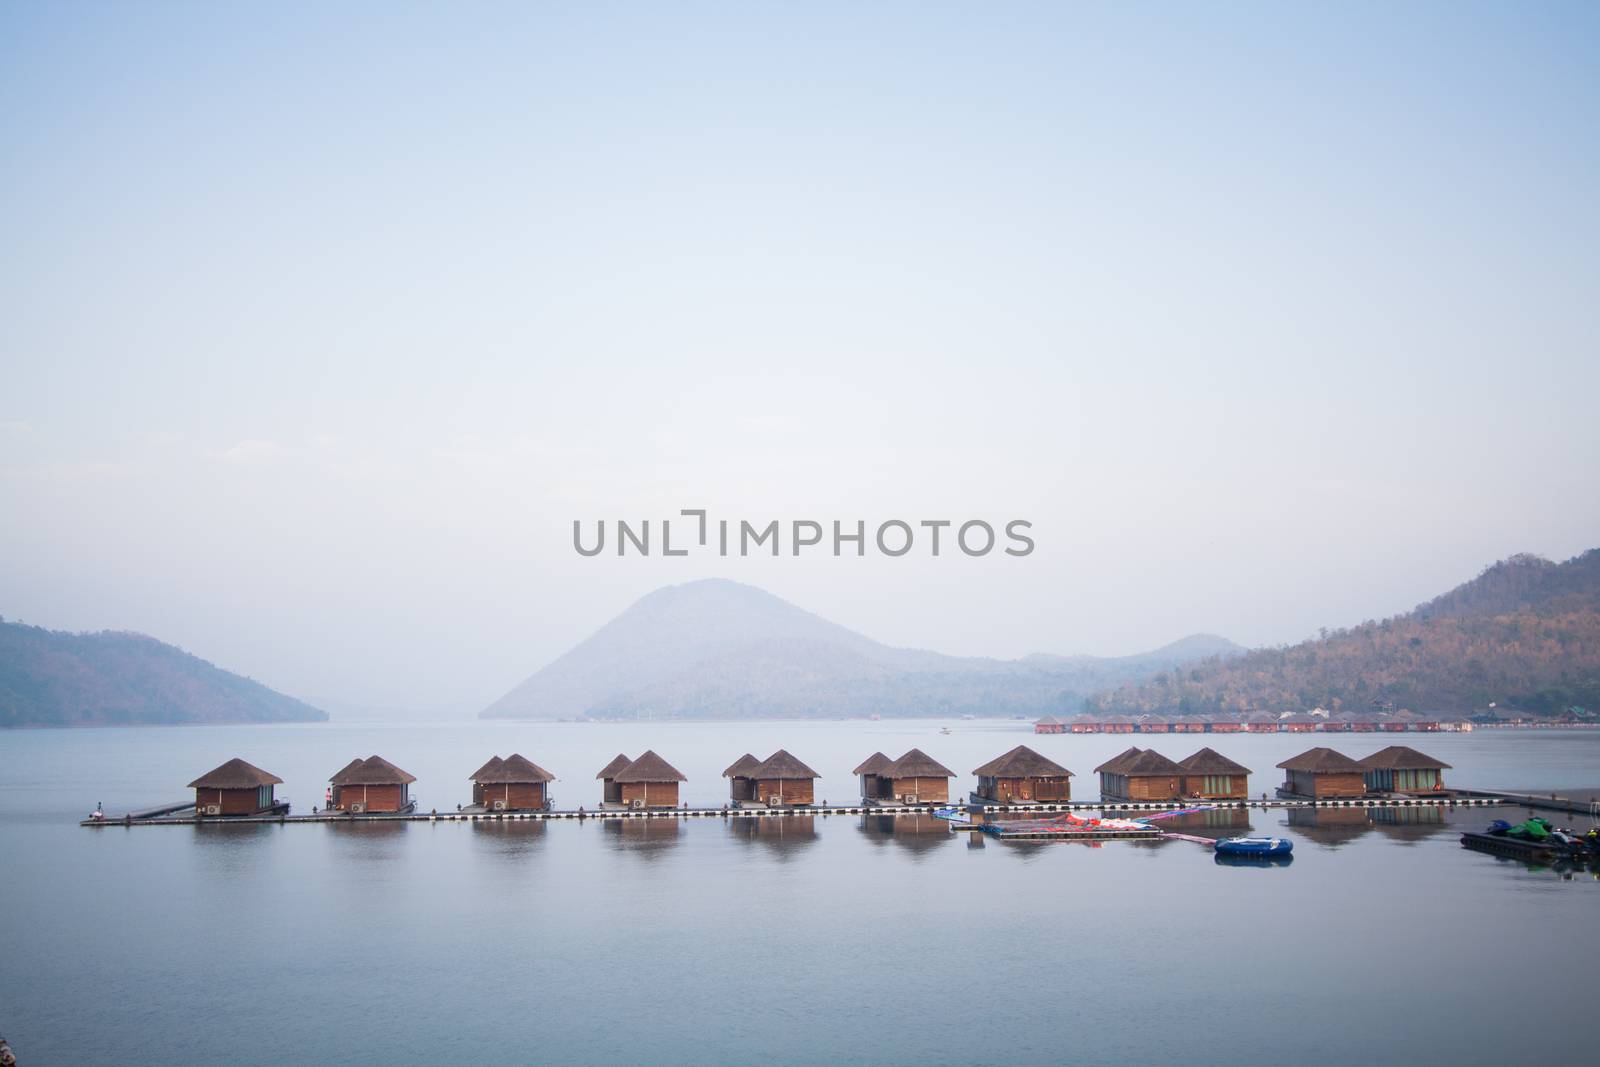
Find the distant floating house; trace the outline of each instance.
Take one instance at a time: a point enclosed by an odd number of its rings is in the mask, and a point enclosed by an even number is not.
[[[188,787],[195,790],[195,814],[200,816],[268,814],[288,810],[288,803],[276,801],[274,790],[275,784],[283,784],[281,779],[239,758],[234,758],[190,783]]]
[[[1134,746],[1095,769],[1099,775],[1102,799],[1144,802],[1174,800],[1181,796],[1182,770],[1177,763],[1153,750],[1142,750]]]
[[[1243,723],[1236,717],[1225,715],[1218,715],[1211,721],[1209,732],[1214,733],[1237,733],[1243,731]]]
[[[1330,748],[1316,747],[1280,763],[1276,766],[1286,771],[1286,781],[1279,789],[1280,794],[1292,797],[1314,799],[1363,796],[1366,790],[1363,766],[1349,757]]]
[[[755,783],[755,802],[774,807],[785,806],[806,806],[814,803],[814,782],[820,775],[786,750],[780,749],[749,771]]]
[[[1102,729],[1099,721],[1093,716],[1087,713],[1082,713],[1074,718],[1071,724],[1071,732],[1077,734],[1098,733]]]
[[[1137,732],[1144,733],[1167,733],[1171,731],[1171,724],[1167,719],[1151,714],[1140,715],[1137,724]]]
[[[979,802],[1000,803],[1056,803],[1070,800],[1070,771],[1026,746],[1020,745],[971,772],[979,779],[973,798]]]
[[[723,772],[723,777],[730,779],[730,800],[737,804],[753,801],[755,797],[755,779],[751,777],[750,772],[760,765],[761,761],[751,754],[746,752]]]
[[[1034,732],[1038,734],[1058,734],[1066,732],[1068,724],[1053,716],[1045,716],[1034,723]]]
[[[1135,733],[1136,725],[1132,718],[1125,715],[1114,715],[1103,718],[1101,725],[1101,733]]]
[[[621,804],[621,791],[620,786],[615,779],[615,775],[630,764],[632,760],[624,754],[619,754],[597,773],[596,779],[602,781],[602,804]]]
[[[893,799],[892,781],[883,777],[882,771],[894,762],[881,751],[875,752],[853,770],[853,774],[859,776],[861,798],[865,801],[877,801]]]
[[[679,801],[679,784],[687,778],[652,750],[647,750],[637,759],[614,771],[609,778],[617,787],[618,803],[629,808],[677,808]]]
[[[1368,791],[1384,793],[1437,793],[1445,789],[1442,777],[1442,769],[1450,769],[1450,765],[1405,746],[1389,746],[1359,761],[1363,769],[1365,786]]]
[[[880,775],[889,781],[889,796],[905,804],[946,803],[949,799],[949,782],[955,773],[917,748],[913,748],[881,770]]]
[[[1172,724],[1172,732],[1179,733],[1203,733],[1208,731],[1211,725],[1210,717],[1205,715],[1193,715],[1176,719]]]
[[[1183,797],[1209,799],[1243,799],[1248,797],[1248,778],[1250,770],[1206,746],[1178,763],[1184,775],[1181,790]]]
[[[1251,733],[1279,733],[1279,721],[1277,716],[1262,712],[1257,712],[1247,716],[1243,724],[1244,731]]]
[[[417,779],[380,756],[374,755],[364,759],[353,760],[330,779],[329,810],[355,814],[372,813],[400,813],[412,810],[414,803],[409,795],[409,785]]]
[[[470,777],[474,783],[473,796],[474,803],[492,811],[535,811],[547,809],[550,803],[546,786],[555,778],[550,773],[519,754],[513,754],[505,759],[495,756]]]

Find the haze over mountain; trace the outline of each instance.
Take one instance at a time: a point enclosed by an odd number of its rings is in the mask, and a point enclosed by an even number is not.
[[[1558,564],[1533,555],[1512,556],[1487,568],[1477,577],[1403,615],[1342,630],[1286,648],[1258,650],[1229,660],[1199,663],[1090,699],[1090,710],[1109,713],[1225,713],[1311,709],[1367,710],[1375,704],[1425,712],[1482,713],[1490,708],[1546,714],[1578,707],[1600,710],[1600,548]]]
[[[328,717],[324,712],[252,680],[221,669],[178,648],[141,634],[109,631],[74,635],[0,620],[0,727],[323,721]]]
[[[1243,650],[1223,638],[1199,634],[1146,654],[1116,658],[1037,655],[1014,661],[950,656],[930,651],[889,647],[752,586],[713,579],[665,587],[645,596],[576,647],[533,675],[481,713],[486,718],[612,717],[625,718],[724,718],[1046,714],[1078,711],[1085,694],[1211,656],[1235,654]]]

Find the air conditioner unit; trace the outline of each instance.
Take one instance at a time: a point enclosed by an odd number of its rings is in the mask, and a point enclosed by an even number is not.
[[[491,810],[497,812],[504,812],[507,808],[507,802],[503,799],[492,801]]]
[[[347,810],[353,814],[358,814],[365,813],[366,807],[365,803],[353,803],[348,806]]]
[[[915,805],[919,803],[919,799],[917,794],[906,794],[902,796],[902,803],[910,805]]]
[[[768,807],[778,807],[782,806],[784,802],[782,796],[777,794],[768,795],[767,801]]]
[[[643,810],[646,806],[644,798],[634,798],[629,801],[629,807],[634,810]]]
[[[213,816],[222,815],[221,806],[218,804],[209,804],[205,806],[204,813],[206,815]]]

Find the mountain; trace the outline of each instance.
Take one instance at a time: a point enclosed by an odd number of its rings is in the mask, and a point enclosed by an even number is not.
[[[1036,715],[1079,711],[1085,693],[1208,656],[1238,651],[1221,638],[1198,636],[1141,656],[1114,658],[1036,656],[1017,661],[957,657],[884,645],[749,585],[713,579],[666,587],[646,595],[575,648],[536,673],[481,713],[484,718],[612,717],[757,718],[948,715]]]
[[[327,720],[326,713],[145,635],[123,632],[67,633],[0,621],[0,727],[318,721]]]
[[[1476,578],[1402,615],[1341,630],[1287,648],[1263,649],[1223,661],[1208,661],[1090,698],[1087,706],[1096,713],[1217,713],[1327,709],[1365,711],[1376,705],[1430,712],[1485,713],[1489,707],[1547,715],[1578,707],[1600,711],[1600,548],[1559,564],[1533,555],[1517,555],[1488,567]]]

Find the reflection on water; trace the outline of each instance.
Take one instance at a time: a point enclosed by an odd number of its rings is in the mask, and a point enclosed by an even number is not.
[[[547,830],[547,824],[541,820],[481,820],[471,823],[471,838],[474,844],[488,854],[500,856],[512,856],[523,855],[538,851],[544,842]]]
[[[1370,830],[1371,824],[1364,808],[1330,808],[1326,809],[1290,809],[1287,813],[1287,823],[1289,827],[1307,839],[1331,849],[1336,849],[1359,838]]]
[[[927,814],[863,814],[860,818],[859,828],[869,842],[877,846],[892,845],[908,852],[914,861],[920,859],[920,855],[948,844],[953,834],[946,822]],[[974,833],[978,838],[983,835]]]
[[[1434,807],[1387,807],[1383,808],[1349,808],[1289,809],[1286,814],[1288,826],[1309,840],[1330,849],[1336,849],[1375,829],[1400,844],[1416,844],[1442,831],[1462,829],[1454,824],[1450,809]],[[1481,817],[1486,823],[1491,816],[1481,814],[1482,809],[1467,809],[1455,817],[1470,820]]]
[[[625,819],[602,819],[601,824],[604,838],[612,848],[650,860],[657,859],[679,843],[681,819],[676,818],[629,818]]]
[[[730,835],[736,840],[761,846],[780,860],[788,860],[818,841],[816,815],[804,814],[750,818],[730,818],[728,828]]]
[[[402,821],[370,821],[354,819],[321,824],[327,833],[329,841],[337,843],[339,856],[344,859],[363,862],[393,860],[404,855],[409,824]]]
[[[1152,821],[1154,825],[1167,832],[1182,833],[1214,838],[1243,835],[1254,829],[1248,809],[1234,808],[1219,808],[1170,816]],[[1108,815],[1126,818],[1135,818],[1149,815],[1144,812],[1107,811]]]

